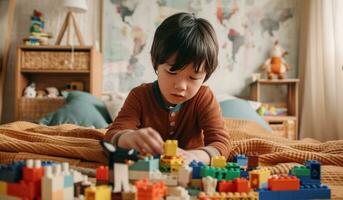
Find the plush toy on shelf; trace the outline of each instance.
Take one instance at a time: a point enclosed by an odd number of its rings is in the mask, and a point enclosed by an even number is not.
[[[262,64],[261,69],[266,71],[267,73],[268,79],[272,79],[274,74],[275,75],[276,75],[278,79],[284,79],[284,75],[287,70],[289,70],[289,66],[287,62],[285,61],[283,57],[289,53],[283,49],[280,45],[278,41],[275,41],[274,46],[271,52],[271,57],[264,62],[264,64]]]
[[[31,98],[37,97],[36,96],[36,87],[35,83],[31,83],[30,85],[25,88],[24,93],[24,97]]]

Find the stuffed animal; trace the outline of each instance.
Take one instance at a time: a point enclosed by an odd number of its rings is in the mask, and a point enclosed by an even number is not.
[[[283,57],[289,53],[286,51],[280,46],[278,41],[275,41],[274,46],[271,52],[271,58],[267,59],[263,65],[262,63],[261,69],[267,71],[267,73],[268,79],[272,79],[274,74],[279,78],[277,79],[284,79],[284,74],[288,69],[289,71],[289,66],[286,62]]]
[[[25,88],[24,93],[24,97],[32,98],[36,97],[36,88],[35,83],[31,83],[30,85]]]
[[[55,98],[59,96],[59,90],[55,87],[48,87],[44,90],[46,90],[48,94],[47,95],[48,98]]]

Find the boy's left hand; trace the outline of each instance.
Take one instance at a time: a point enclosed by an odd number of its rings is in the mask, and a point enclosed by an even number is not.
[[[178,148],[177,151],[177,153],[183,157],[184,159],[185,164],[187,165],[192,161],[194,160],[203,162],[205,164],[209,164],[210,162],[210,158],[206,152],[202,150],[184,150],[180,148]]]

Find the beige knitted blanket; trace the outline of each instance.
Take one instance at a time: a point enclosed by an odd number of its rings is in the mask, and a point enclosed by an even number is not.
[[[322,181],[330,186],[332,190],[332,197],[336,199],[343,198],[343,140],[333,141],[322,143],[312,139],[306,139],[299,141],[293,141],[276,136],[269,133],[256,123],[247,121],[239,120],[226,119],[226,128],[232,139],[232,144],[233,148],[229,158],[238,153],[245,153],[254,152],[259,154],[260,165],[269,168],[273,174],[280,174],[287,173],[289,169],[296,165],[302,164],[304,160],[311,159],[319,160],[322,164]],[[45,160],[66,161],[74,166],[86,168],[94,168],[102,164],[106,164],[107,160],[98,141],[103,138],[106,129],[93,129],[85,128],[70,124],[50,127],[20,121],[0,126],[0,163],[8,163],[12,161],[32,158]]]

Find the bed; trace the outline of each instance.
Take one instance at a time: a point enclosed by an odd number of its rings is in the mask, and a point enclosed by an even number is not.
[[[101,165],[106,165],[107,161],[99,142],[103,137],[106,130],[102,129],[86,128],[75,125],[67,124],[56,126],[49,126],[39,125],[27,122],[18,121],[0,126],[0,163],[9,163],[13,161],[33,158],[38,159],[69,162],[73,166],[80,169],[94,174],[94,169]],[[253,121],[232,119],[225,119],[226,129],[232,139],[233,147],[229,159],[233,158],[234,154],[254,152],[259,154],[260,166],[270,169],[273,174],[286,174],[290,168],[296,165],[302,164],[304,160],[311,159],[319,160],[322,164],[322,182],[330,186],[332,190],[332,199],[343,199],[343,140],[333,141],[322,143],[312,139],[306,139],[299,141],[285,139],[271,134],[267,131],[259,124]]]

